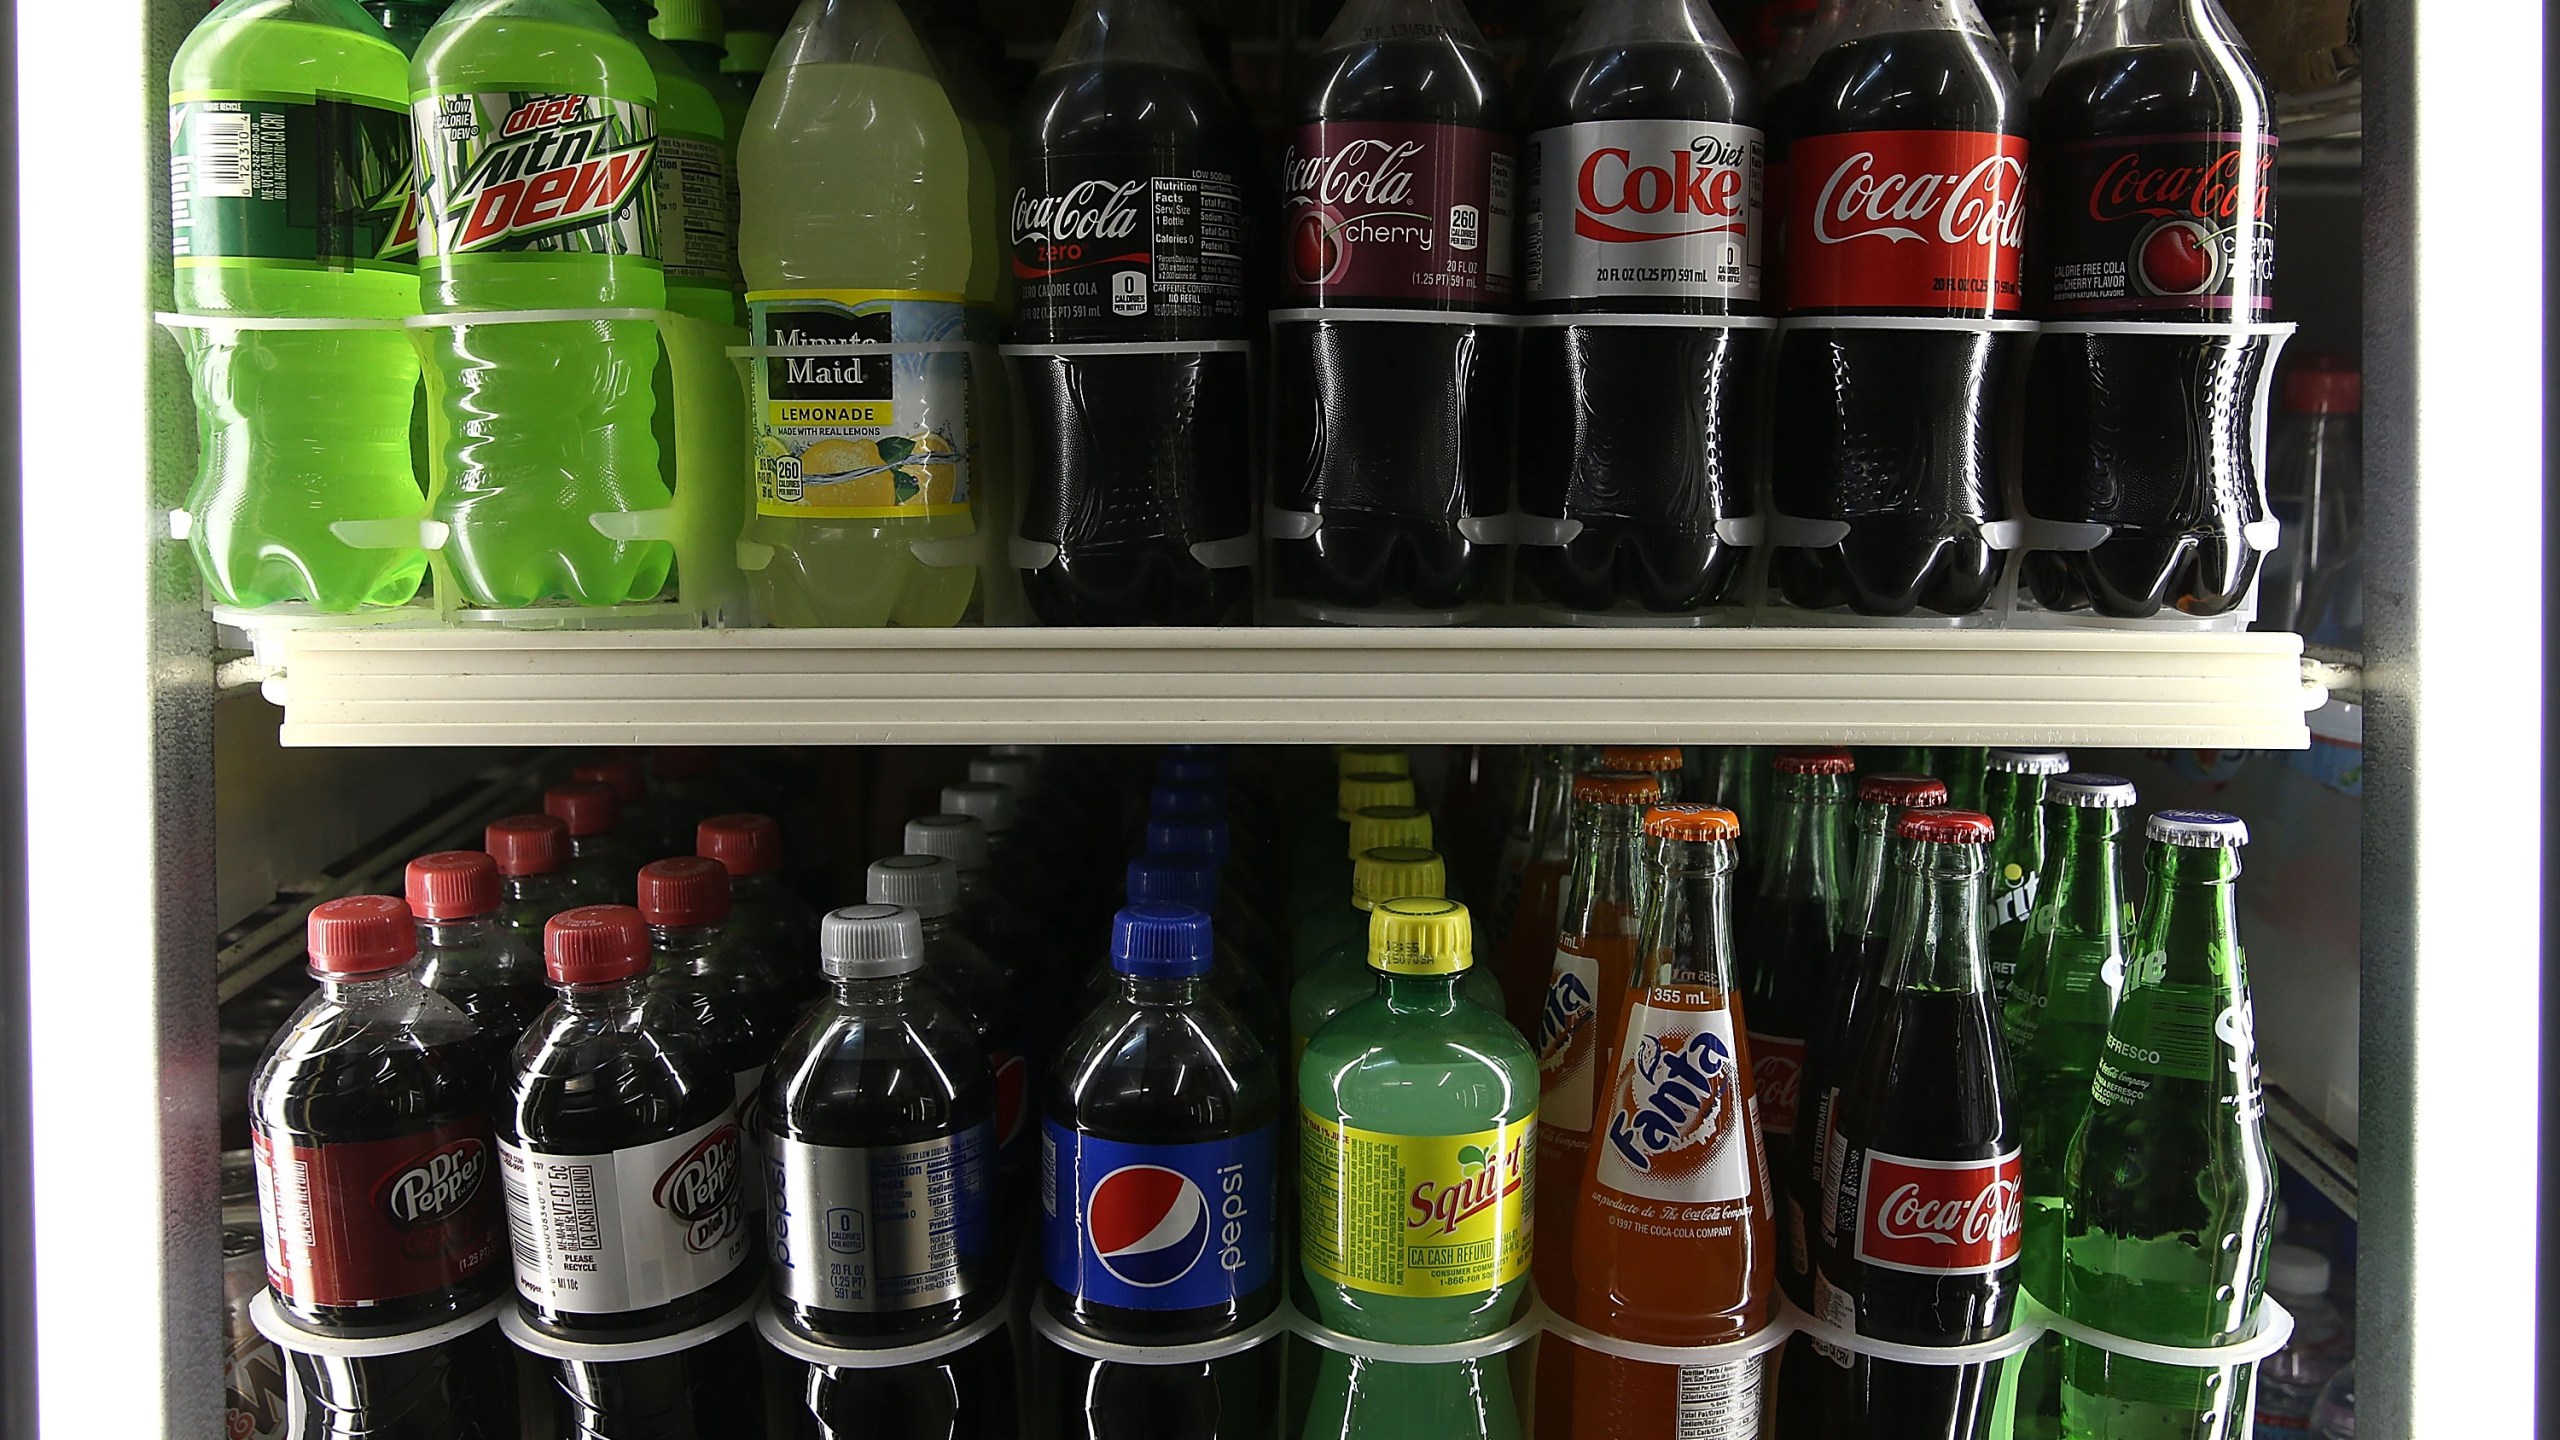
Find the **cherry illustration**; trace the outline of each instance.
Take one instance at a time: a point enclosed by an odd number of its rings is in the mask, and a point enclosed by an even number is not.
[[[2144,280],[2154,292],[2169,295],[2195,294],[2204,290],[2211,281],[2215,264],[2214,256],[2205,239],[2194,226],[2184,224],[2165,224],[2143,239],[2137,260]]]
[[[1292,228],[1288,249],[1293,277],[1301,283],[1317,284],[1331,277],[1341,260],[1340,244],[1331,232],[1323,212],[1311,210],[1300,216]]]

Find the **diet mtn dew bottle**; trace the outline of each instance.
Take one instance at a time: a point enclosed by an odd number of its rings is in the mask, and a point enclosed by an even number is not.
[[[169,76],[174,307],[185,315],[287,320],[342,318],[387,322],[379,329],[183,329],[200,423],[200,468],[186,501],[190,547],[215,603],[252,608],[299,601],[328,613],[403,604],[417,592],[427,564],[418,547],[357,548],[337,531],[339,522],[413,522],[426,512],[407,441],[418,367],[408,336],[393,323],[417,311],[415,259],[399,257],[392,239],[411,186],[405,58],[354,0],[229,0],[208,14],[177,51]]]
[[[411,109],[422,170],[419,237],[423,309],[439,316],[491,311],[664,308],[657,80],[648,60],[594,0],[459,0],[427,35],[411,65]],[[555,598],[597,607],[655,599],[672,570],[673,546],[664,540],[614,539],[594,519],[670,505],[654,431],[653,375],[660,355],[655,321],[619,319],[437,328],[426,331],[432,516],[450,527],[444,570],[465,605],[512,609]]]
[[[973,268],[969,141],[927,50],[893,0],[808,0],[779,45],[740,138],[740,245],[753,343],[770,351],[752,362],[750,422],[754,504],[742,540],[767,552],[749,576],[763,619],[789,626],[947,626],[960,620],[977,589],[970,357],[954,347],[968,340],[967,294]]]
[[[655,192],[661,257],[669,309],[727,326],[739,322],[734,237],[733,139],[709,85],[673,45],[654,34],[653,6],[645,0],[598,0],[624,36],[650,63],[658,92]]]
[[[1380,902],[1371,910],[1369,965],[1382,978],[1376,995],[1349,1008],[1311,1037],[1298,1069],[1301,1104],[1301,1261],[1320,1321],[1338,1333],[1397,1344],[1441,1344],[1498,1333],[1512,1322],[1527,1293],[1538,1065],[1534,1053],[1503,1017],[1461,994],[1461,979],[1474,962],[1468,910],[1452,900],[1413,897]],[[1304,1432],[1308,1437],[1472,1437],[1506,1440],[1520,1431],[1506,1357],[1428,1364],[1372,1362],[1325,1350]]]

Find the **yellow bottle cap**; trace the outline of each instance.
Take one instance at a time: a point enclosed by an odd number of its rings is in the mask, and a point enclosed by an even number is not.
[[[1348,822],[1360,810],[1375,806],[1413,806],[1417,798],[1410,777],[1400,773],[1367,771],[1345,774],[1340,779],[1337,792],[1337,820]]]
[[[1370,848],[1354,858],[1352,904],[1367,913],[1383,902],[1417,897],[1435,899],[1444,897],[1446,887],[1445,864],[1441,856],[1426,847],[1396,846]]]
[[[1337,776],[1343,778],[1362,773],[1409,775],[1411,768],[1409,755],[1401,748],[1382,746],[1341,746],[1336,748]]]
[[[1392,975],[1422,976],[1459,974],[1473,965],[1471,922],[1467,906],[1447,899],[1417,896],[1379,902],[1370,911],[1369,966]]]
[[[1429,850],[1434,842],[1433,822],[1427,809],[1412,805],[1382,805],[1363,808],[1352,815],[1349,824],[1349,857],[1356,861],[1364,852],[1381,847],[1410,847]]]

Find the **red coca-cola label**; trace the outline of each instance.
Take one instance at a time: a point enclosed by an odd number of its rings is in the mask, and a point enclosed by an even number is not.
[[[1365,302],[1463,309],[1503,305],[1512,295],[1513,153],[1509,136],[1471,127],[1381,122],[1319,122],[1296,129],[1283,155],[1283,277],[1285,293],[1305,303],[1346,304]]]
[[[488,1121],[479,1118],[396,1139],[305,1147],[261,1132],[253,1134],[253,1152],[264,1227],[267,1280],[283,1297],[304,1304],[351,1306],[379,1303],[453,1287],[479,1273],[503,1255],[503,1209],[494,1172],[495,1151]]]
[[[1747,1033],[1761,1128],[1766,1134],[1791,1135],[1796,1126],[1806,1045],[1802,1038],[1776,1035],[1753,1030]]]
[[[2068,144],[2040,152],[2037,185],[2044,222],[2039,259],[2051,315],[2181,313],[2251,319],[2272,310],[2275,138],[2268,134],[2177,134],[2130,137]]]
[[[2022,1172],[2020,1152],[2013,1150],[1999,1157],[1957,1161],[1926,1160],[1867,1151],[1863,1161],[1855,1254],[1862,1263],[1922,1274],[1981,1273],[2005,1267],[2017,1258],[2021,1244]]]
[[[2021,255],[2025,220],[2027,143],[2022,137],[1992,132],[1905,130],[1807,136],[1794,141],[1787,163],[1786,288],[1788,310],[2008,316],[2022,309]]]

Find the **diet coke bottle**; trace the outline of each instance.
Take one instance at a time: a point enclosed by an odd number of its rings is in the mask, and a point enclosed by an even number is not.
[[[1754,509],[1747,460],[1763,333],[1717,321],[1762,313],[1764,135],[1743,61],[1706,0],[1600,0],[1585,12],[1562,52],[1524,98],[1522,266],[1527,321],[1519,342],[1522,394],[1553,399],[1545,422],[1521,426],[1519,575],[1536,597],[1568,611],[1683,613],[1729,600],[1748,555],[1733,524]]]
[[[2027,146],[2020,86],[1970,0],[1848,0],[1810,42],[1816,53],[1803,76],[1770,102],[1787,147],[1785,315],[1791,320],[1775,361],[1774,507],[1794,523],[1776,538],[1775,577],[1787,601],[1802,608],[1847,607],[1862,615],[1972,614],[1988,600],[2005,558],[1986,525],[2007,519],[1996,462],[1998,401],[2025,330],[2021,254],[2025,222]]]
[[[2102,0],[2085,13],[2036,109],[2040,164],[2036,282],[2046,326],[2029,369],[2023,500],[2036,518],[2109,527],[2094,549],[2033,554],[2023,574],[2039,603],[2119,617],[2149,617],[2166,606],[2193,616],[2225,615],[2247,601],[2274,535],[2254,437],[2263,431],[2262,382],[2279,341],[2272,329],[2275,134],[2268,89],[2218,0]]]

